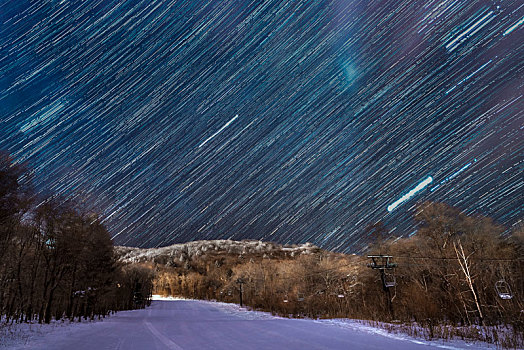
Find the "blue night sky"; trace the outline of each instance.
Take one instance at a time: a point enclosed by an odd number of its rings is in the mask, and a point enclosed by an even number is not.
[[[365,226],[382,220],[394,235],[410,235],[415,229],[412,218],[416,203],[427,200],[448,202],[470,213],[486,214],[510,229],[522,219],[523,198],[524,104],[524,4],[520,1],[350,1],[267,1],[43,0],[35,1],[9,0],[0,2],[0,147],[33,169],[36,188],[82,200],[97,208],[117,244],[150,247],[200,239],[260,239],[284,243],[311,243],[341,251],[356,251],[366,244]]]

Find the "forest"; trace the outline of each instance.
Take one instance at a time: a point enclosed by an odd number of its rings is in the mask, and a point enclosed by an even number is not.
[[[115,257],[113,243],[107,230],[93,211],[80,209],[71,202],[54,195],[44,196],[36,193],[31,184],[31,174],[25,166],[17,163],[6,153],[0,153],[0,317],[5,322],[28,322],[35,321],[48,323],[53,319],[67,318],[71,320],[90,319],[104,317],[114,311],[145,307],[151,294],[153,274],[152,270],[136,265],[126,265],[119,263]]]

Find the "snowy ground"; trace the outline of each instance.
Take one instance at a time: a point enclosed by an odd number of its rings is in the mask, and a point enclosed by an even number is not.
[[[247,310],[236,305],[206,301],[156,298],[150,307],[144,310],[136,310],[121,312],[101,321],[80,323],[58,322],[48,325],[17,325],[0,329],[0,348],[17,349],[130,349],[259,349],[389,349],[494,349],[484,344],[469,344],[461,341],[445,342],[430,342],[394,334],[350,320],[319,320],[289,319],[273,316],[267,313]]]

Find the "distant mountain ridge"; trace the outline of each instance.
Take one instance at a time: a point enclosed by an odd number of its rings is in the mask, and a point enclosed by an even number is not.
[[[271,242],[267,242],[256,240],[244,240],[240,241],[228,240],[203,240],[199,241],[193,241],[156,248],[142,248],[119,246],[115,246],[115,251],[119,260],[126,263],[136,263],[153,262],[159,264],[171,266],[208,255],[236,255],[241,256],[283,257],[285,256],[294,257],[300,255],[307,255],[321,252],[320,248],[310,243],[295,245],[283,245]]]

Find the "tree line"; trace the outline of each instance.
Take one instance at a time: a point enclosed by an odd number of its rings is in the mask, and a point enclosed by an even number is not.
[[[30,173],[25,166],[17,163],[6,153],[0,153],[0,315],[7,322],[29,322],[35,320],[48,323],[54,318],[59,319],[64,317],[74,319],[101,317],[115,311],[146,306],[152,291],[153,271],[140,266],[120,264],[115,257],[113,244],[108,231],[94,212],[76,208],[72,202],[53,196],[44,197],[35,193],[32,187]]]
[[[389,237],[387,229],[379,223],[369,227],[369,234],[376,239],[364,255],[347,255],[322,251],[293,258],[269,258],[255,255],[249,256],[208,255],[184,263],[156,266],[155,293],[239,303],[241,282],[244,303],[254,308],[286,316],[333,318],[340,317],[418,325],[425,328],[432,338],[443,325],[456,326],[455,330],[474,330],[477,338],[503,345],[502,339],[511,346],[522,346],[524,342],[524,301],[523,297],[524,285],[524,232],[521,228],[509,233],[488,218],[466,214],[455,208],[442,203],[424,203],[419,206],[414,218],[418,227],[416,234],[405,238]],[[369,256],[385,257],[376,259],[379,265],[389,258],[391,264],[383,269],[375,268]],[[483,332],[477,331],[477,326],[487,326]],[[496,333],[502,328],[511,330]]]

